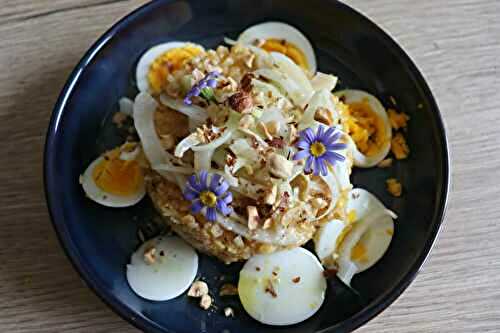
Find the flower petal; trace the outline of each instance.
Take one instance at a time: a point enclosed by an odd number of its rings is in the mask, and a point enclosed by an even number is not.
[[[217,221],[216,220],[216,215],[217,217],[216,210],[214,207],[208,207],[206,211],[206,219],[211,222]]]
[[[343,150],[347,148],[347,145],[343,143],[332,143],[330,144],[326,144],[325,146],[328,151],[339,150]]]
[[[230,185],[226,182],[228,181],[223,181],[217,188],[212,191],[218,196],[222,196],[221,195],[228,190],[229,186]]]
[[[209,190],[214,192],[217,187],[219,184],[222,177],[222,176],[218,174],[214,174],[213,176],[212,174],[211,181],[209,186]]]
[[[203,189],[200,185],[197,180],[196,175],[191,175],[188,180],[189,184],[192,188],[194,190],[198,192],[201,192]]]
[[[318,176],[320,173],[321,166],[319,165],[321,165],[319,157],[318,159],[317,157],[314,161],[314,175]]]
[[[325,159],[331,164],[333,165],[336,161],[342,162],[346,159],[345,158],[343,155],[333,152],[329,151],[324,154],[323,157]]]
[[[305,173],[310,173],[312,170],[312,166],[314,159],[313,155],[309,156],[306,162],[305,169],[303,169],[307,172]]]
[[[320,169],[321,174],[324,176],[326,176],[328,172],[324,158],[317,158]]]
[[[296,144],[296,147],[303,149],[307,149],[308,150],[310,146],[311,143],[310,143],[303,139],[299,140]]]
[[[319,125],[318,128],[316,135],[316,139],[321,139],[323,136],[325,129],[326,128],[322,125]]]
[[[310,152],[307,150],[302,150],[298,152],[293,156],[293,160],[301,160],[307,158],[309,155],[310,157]]]
[[[333,143],[339,139],[341,135],[341,133],[339,130],[332,135],[324,139],[324,144]]]
[[[315,140],[315,136],[313,131],[311,128],[307,128],[301,132],[300,135],[304,140],[310,144]]]
[[[199,172],[200,178],[200,184],[203,189],[207,189],[208,172],[205,170],[203,170]]]
[[[218,198],[216,206],[217,210],[219,210],[222,214],[227,216],[228,215],[230,214],[232,210],[228,207],[224,201]]]
[[[198,214],[202,209],[204,207],[200,200],[194,200],[191,206],[191,212],[194,214]]]
[[[188,187],[187,186],[183,194],[185,199],[189,201],[192,201],[198,198],[199,196],[199,192],[193,190]]]
[[[231,192],[227,192],[223,199],[222,199],[226,204],[230,204],[232,202],[233,198],[233,196]]]
[[[326,132],[325,132],[323,136],[324,138],[328,138],[334,133],[335,129],[335,127],[329,127]]]

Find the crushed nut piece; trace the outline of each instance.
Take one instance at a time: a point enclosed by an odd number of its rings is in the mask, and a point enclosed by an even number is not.
[[[295,276],[292,280],[293,283],[299,283],[301,278],[299,277],[301,276],[297,276],[296,278]]]
[[[274,137],[273,138],[269,140],[269,139],[265,141],[269,144],[269,146],[280,149],[284,147],[285,146],[285,142],[282,138]]]
[[[243,116],[242,117],[239,122],[239,127],[244,129],[248,129],[254,126],[255,125],[255,121],[253,116],[248,114]]]
[[[401,133],[398,133],[392,138],[391,143],[391,150],[395,157],[399,160],[407,158],[407,157],[409,153],[409,149],[408,147],[405,139]]]
[[[230,283],[226,283],[221,286],[219,293],[220,296],[231,296],[238,295],[238,290],[236,286]]]
[[[324,124],[328,126],[332,126],[334,122],[333,116],[332,112],[328,109],[323,107],[319,107],[316,111],[314,117],[315,120]]]
[[[319,210],[325,208],[328,204],[326,200],[322,198],[316,197],[311,202],[311,204],[315,209]]]
[[[388,109],[388,115],[391,126],[393,129],[397,130],[401,128],[406,128],[407,126],[407,121],[410,119],[409,116],[402,112],[400,113],[393,109]]]
[[[188,292],[188,296],[197,298],[206,295],[208,295],[208,286],[205,282],[201,281],[198,280],[193,283],[190,288]]]
[[[298,130],[297,132],[297,127],[293,124],[291,124],[290,126],[289,141],[291,145],[295,144],[299,137]]]
[[[386,184],[388,192],[392,195],[396,197],[400,197],[402,193],[402,186],[400,182],[396,179],[395,178],[391,178],[386,180]]]
[[[280,129],[280,123],[274,120],[272,121],[270,121],[265,124],[268,131],[271,135],[277,135]]]
[[[175,139],[173,135],[171,134],[163,134],[165,135],[160,135],[160,141],[162,146],[165,150],[169,150],[175,147]]]
[[[273,137],[269,132],[265,123],[261,122],[260,121],[257,125],[257,128],[263,133],[267,140],[271,140]]]
[[[265,192],[265,194],[263,200],[265,204],[272,205],[275,203],[277,194],[277,186],[275,183],[270,190]]]
[[[380,168],[387,168],[391,166],[393,161],[393,159],[391,158],[387,158],[383,160],[376,165]]]
[[[228,100],[229,104],[230,107],[237,112],[242,113],[250,109],[253,105],[252,99],[250,94],[246,92],[242,91],[240,91],[230,96]]]
[[[128,115],[122,112],[118,111],[113,115],[112,122],[119,128],[121,128],[128,117]]]
[[[224,315],[227,317],[234,317],[234,311],[231,307],[227,307],[225,308],[224,309]]]
[[[277,295],[276,291],[273,285],[271,280],[269,279],[268,278],[267,283],[265,288],[265,292],[270,294],[274,299],[275,297],[276,299]]]
[[[216,223],[212,225],[210,231],[212,235],[216,238],[217,238],[223,235],[223,230],[220,226],[220,225]]]
[[[272,219],[270,218],[268,218],[264,220],[263,227],[261,228],[265,229],[269,229],[270,228],[272,224]]]
[[[241,89],[246,92],[250,92],[252,88],[252,84],[251,84],[253,77],[254,79],[254,74],[252,73],[246,73],[242,78],[240,82],[241,86]]]
[[[248,223],[248,227],[250,230],[254,230],[258,227],[259,221],[260,220],[257,208],[254,206],[247,206]]]
[[[204,294],[206,295],[201,296],[200,303],[200,307],[204,309],[204,310],[208,310],[210,307],[212,303],[212,299],[208,294]]]
[[[293,167],[293,162],[288,160],[283,156],[275,153],[271,153],[268,159],[269,171],[271,175],[280,178],[286,179],[292,175]]]
[[[244,243],[242,237],[239,235],[237,236],[233,239],[233,242],[237,247],[242,248],[243,248],[245,244]]]
[[[144,252],[144,260],[147,264],[151,265],[151,264],[155,263],[156,259],[156,248],[153,246],[149,246],[151,247],[147,247]]]

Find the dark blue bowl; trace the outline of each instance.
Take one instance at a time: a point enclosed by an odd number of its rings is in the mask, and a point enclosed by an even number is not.
[[[335,1],[309,0],[305,3],[298,0],[252,1],[248,0],[174,1],[154,1],[129,15],[109,30],[90,48],[71,75],[54,109],[47,136],[45,155],[45,182],[48,205],[56,231],[67,254],[88,285],[113,309],[137,327],[152,332],[343,332],[355,329],[379,313],[395,300],[411,282],[426,258],[438,233],[445,209],[449,179],[448,151],[443,125],[436,103],[424,79],[410,59],[392,39],[373,23],[347,6]],[[353,284],[367,302],[361,303],[353,294],[330,287],[326,302],[317,314],[303,323],[284,328],[264,326],[249,318],[236,300],[215,299],[220,309],[214,312],[203,311],[184,296],[168,302],[152,302],[141,299],[130,290],[125,279],[125,267],[133,250],[140,244],[135,232],[150,222],[152,207],[147,199],[131,209],[111,209],[100,206],[85,198],[77,177],[99,153],[115,145],[120,135],[109,125],[109,115],[117,109],[117,102],[121,96],[134,94],[133,73],[137,58],[150,46],[170,40],[191,40],[210,47],[221,43],[223,36],[235,37],[247,26],[266,20],[280,20],[296,26],[308,36],[316,49],[320,71],[336,73],[341,79],[341,86],[365,89],[380,97],[386,105],[390,105],[390,96],[395,97],[399,109],[411,115],[407,138],[412,153],[407,160],[395,163],[390,169],[357,170],[353,176],[353,182],[375,193],[389,207],[399,214],[393,241],[388,252],[376,266],[355,278]],[[200,274],[208,280],[213,290],[223,282],[215,279],[222,274],[235,281],[239,265],[226,266],[209,257],[201,256]],[[385,190],[385,179],[391,176],[401,179],[405,194],[400,198],[389,197]],[[220,312],[226,304],[237,308],[237,318],[226,319]]]

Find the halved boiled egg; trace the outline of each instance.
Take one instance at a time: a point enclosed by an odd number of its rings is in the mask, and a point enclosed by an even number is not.
[[[393,212],[389,210],[372,194],[364,189],[356,188],[350,192],[346,208],[349,213],[355,217],[351,228],[347,233],[340,244],[337,250],[339,257],[337,261],[338,269],[338,276],[348,285],[353,275],[364,271],[373,266],[376,262],[380,260],[389,247],[394,231],[394,227],[393,218],[397,217]]]
[[[127,268],[127,279],[130,286],[137,295],[146,299],[156,301],[164,301],[177,297],[187,290],[194,280],[196,276],[198,268],[198,257],[195,250],[178,237],[172,236],[160,236],[144,243],[131,257],[131,261]]]
[[[333,254],[336,250],[338,241],[346,225],[342,220],[334,219],[321,226],[315,234],[314,239],[315,251],[319,258],[322,261]]]
[[[370,167],[374,166],[384,159],[390,150],[392,134],[391,126],[385,109],[379,100],[372,95],[360,90],[345,90],[334,93],[347,107],[343,118],[347,119],[343,122],[344,129],[349,135],[351,139],[350,145],[353,153],[354,165],[358,167]]]
[[[160,94],[165,83],[169,73],[179,69],[189,60],[204,51],[202,46],[186,42],[167,42],[169,43],[160,44],[151,48],[143,54],[138,63],[136,69],[136,81],[139,91],[148,92],[154,95]]]
[[[324,301],[326,288],[326,281],[323,275],[323,268],[315,256],[306,249],[300,247],[289,250],[276,252],[268,255],[256,255],[247,261],[240,273],[238,288],[239,297],[244,308],[251,317],[262,323],[272,325],[291,325],[305,320],[318,311]]]
[[[317,68],[315,54],[311,44],[305,36],[297,29],[287,24],[280,22],[268,22],[252,26],[240,34],[237,41],[246,44],[251,44],[256,45],[269,52],[277,52],[285,55],[294,61],[298,65],[304,69],[314,73]]]
[[[81,177],[80,180],[85,193],[89,198],[98,203],[110,207],[125,207],[134,205],[142,199],[145,195],[145,191],[144,176],[140,165],[136,158],[140,151],[140,146],[130,144],[126,144],[121,147],[119,147],[107,152],[102,156],[98,158],[89,165]]]

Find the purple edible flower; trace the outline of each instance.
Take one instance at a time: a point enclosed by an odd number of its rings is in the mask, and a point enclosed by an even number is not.
[[[184,99],[184,104],[189,105],[193,104],[191,99],[196,96],[199,96],[203,89],[205,88],[209,88],[213,89],[217,86],[217,82],[216,78],[221,74],[217,71],[214,71],[210,72],[190,89],[186,95]]]
[[[203,214],[204,214],[207,220],[212,222],[216,221],[217,211],[218,211],[224,215],[230,215],[233,210],[229,205],[232,201],[233,197],[231,192],[229,190],[229,185],[220,174],[209,174],[207,171],[203,170],[199,172],[198,178],[196,174],[194,175],[190,176],[183,194],[185,199],[191,201],[191,211],[193,214],[197,214],[204,210]]]
[[[294,155],[293,160],[299,160],[306,159],[305,172],[310,173],[314,171],[314,175],[321,175],[326,176],[328,172],[327,163],[333,165],[336,161],[341,162],[345,160],[345,157],[334,151],[346,149],[347,145],[342,143],[335,143],[341,137],[341,132],[336,132],[334,127],[325,128],[327,127],[320,125],[316,133],[310,128],[308,128],[300,132],[300,138],[296,145],[301,150]]]

